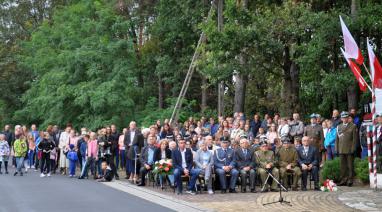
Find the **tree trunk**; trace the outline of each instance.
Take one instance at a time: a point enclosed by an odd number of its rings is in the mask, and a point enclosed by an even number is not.
[[[290,55],[290,50],[288,46],[285,46],[284,50],[283,79],[282,100],[283,104],[282,104],[280,112],[285,116],[289,116],[294,112],[300,112],[299,95],[299,73],[297,65],[294,61],[291,60]]]
[[[234,112],[244,112],[245,97],[246,85],[247,78],[245,74],[238,73],[234,76],[236,80],[234,85],[235,89],[234,104]]]
[[[224,115],[224,88],[225,86],[223,81],[221,81],[218,85],[218,115],[220,116]],[[223,18],[223,14],[224,0],[216,0],[217,7],[218,25],[218,30],[221,31],[222,31],[223,27],[223,23],[224,19]]]
[[[201,107],[201,112],[204,113],[206,108],[207,108],[207,80],[205,76],[202,76],[202,84],[201,88],[202,92]]]
[[[161,109],[165,108],[164,107],[164,84],[162,79],[160,75],[158,78],[158,107]]]

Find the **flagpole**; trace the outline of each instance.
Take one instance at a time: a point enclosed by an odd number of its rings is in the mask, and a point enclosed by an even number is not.
[[[372,81],[370,82],[373,82],[372,77],[369,70],[368,69],[365,64],[364,62],[363,64],[364,68],[365,68],[370,80]]]

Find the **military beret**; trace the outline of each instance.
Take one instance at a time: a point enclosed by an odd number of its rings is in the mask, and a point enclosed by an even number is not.
[[[289,137],[284,136],[284,137],[281,138],[282,143],[285,144],[291,143]]]
[[[259,144],[259,146],[267,145],[267,142],[265,141],[261,141]]]
[[[317,118],[317,114],[314,113],[310,115],[310,118]]]

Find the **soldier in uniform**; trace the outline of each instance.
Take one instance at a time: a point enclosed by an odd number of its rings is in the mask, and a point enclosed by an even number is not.
[[[321,156],[324,149],[324,137],[323,130],[322,126],[317,123],[317,114],[311,114],[310,119],[311,124],[306,126],[304,132],[304,136],[308,136],[310,139],[310,145],[314,146],[317,150],[317,159],[318,159],[320,163],[322,160]]]
[[[229,186],[229,192],[232,193],[236,193],[235,188],[237,180],[239,173],[236,168],[236,164],[234,159],[235,155],[234,154],[234,150],[231,148],[229,148],[229,141],[224,139],[221,143],[221,148],[215,150],[214,157],[214,163],[215,171],[216,175],[219,179],[221,187],[221,191],[222,193],[226,193],[227,182],[227,174],[231,175]]]
[[[335,151],[339,154],[340,160],[340,176],[341,182],[337,185],[345,185],[352,186],[353,182],[354,164],[354,156],[357,139],[357,129],[356,125],[349,121],[349,113],[345,111],[341,113],[342,124],[337,126],[337,134],[335,144]]]
[[[275,163],[276,163],[273,151],[269,151],[268,145],[266,141],[262,141],[261,143],[260,141],[260,150],[256,151],[254,157],[255,162],[257,166],[257,171],[259,174],[263,184],[266,185],[266,186],[263,192],[265,192],[269,190],[269,186],[267,183],[269,182],[265,182],[268,175],[268,172],[271,172],[274,177],[278,180],[279,180],[279,170],[275,167]],[[273,180],[271,188],[271,191],[277,191],[277,185],[276,181]]]
[[[286,186],[287,188],[287,178],[288,174],[292,175],[293,177],[292,189],[293,191],[297,191],[297,184],[299,179],[301,175],[301,171],[299,167],[297,166],[298,158],[298,154],[296,149],[292,146],[290,141],[288,137],[283,137],[285,138],[282,138],[283,145],[276,154],[276,158],[278,159],[278,163],[280,168],[280,177],[285,188]]]

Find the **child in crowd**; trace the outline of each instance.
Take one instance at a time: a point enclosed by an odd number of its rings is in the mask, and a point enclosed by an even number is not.
[[[78,157],[77,153],[74,149],[75,146],[72,144],[71,143],[69,147],[70,149],[68,153],[67,152],[67,157],[69,161],[69,177],[73,177],[75,176],[76,162],[78,161]]]
[[[101,170],[102,168],[103,177],[98,181],[101,182],[108,182],[112,181],[112,178],[113,180],[115,174],[108,163],[105,161],[104,160],[101,164]]]
[[[5,135],[4,134],[0,134],[0,174],[2,174],[1,167],[2,169],[2,163],[4,163],[5,169],[5,174],[8,174],[8,161],[10,153],[10,148],[8,143],[5,139]]]
[[[55,172],[55,170],[57,158],[57,149],[55,146],[52,151],[50,153],[50,161],[51,169],[50,169],[54,174]]]

